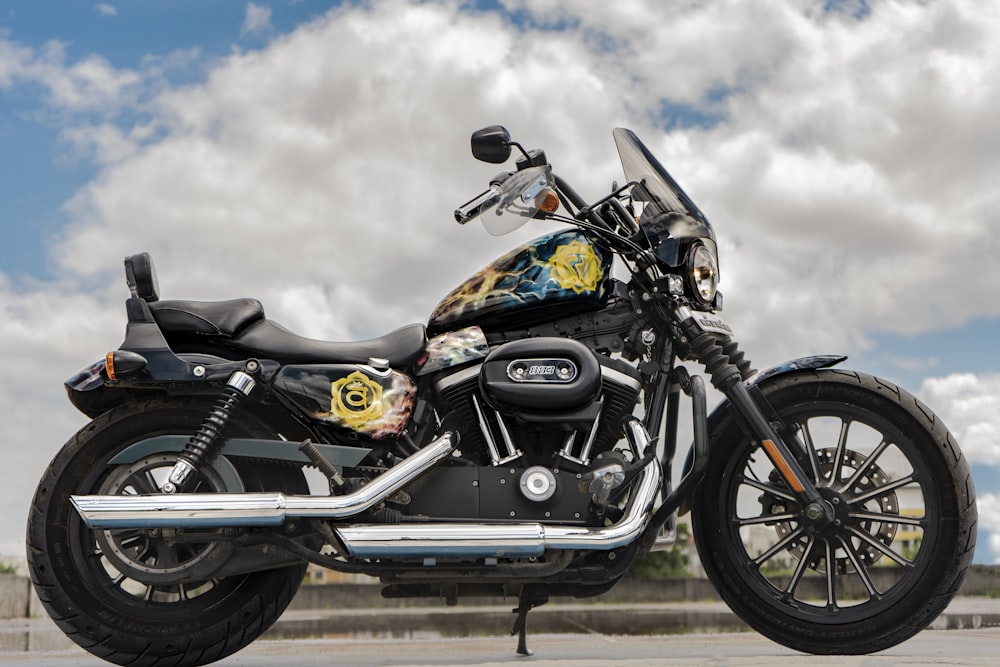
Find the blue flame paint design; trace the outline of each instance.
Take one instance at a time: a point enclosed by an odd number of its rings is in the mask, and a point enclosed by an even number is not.
[[[501,317],[544,304],[598,308],[609,291],[612,254],[597,245],[591,236],[579,230],[563,230],[536,239],[508,253],[483,269],[440,302],[430,317],[429,328],[433,331],[443,331],[487,319]]]

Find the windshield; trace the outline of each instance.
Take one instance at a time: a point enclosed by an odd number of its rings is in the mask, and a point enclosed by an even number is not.
[[[710,237],[714,238],[710,223],[700,210],[632,131],[624,128],[615,128],[613,134],[627,181],[641,183],[642,187],[633,189],[633,199],[643,203],[642,219],[647,220],[669,213],[679,213],[689,216],[707,227]]]

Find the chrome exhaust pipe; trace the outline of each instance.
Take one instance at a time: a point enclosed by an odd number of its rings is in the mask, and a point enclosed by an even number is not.
[[[445,523],[378,525],[371,524],[336,527],[336,531],[350,555],[360,558],[487,558],[491,557],[526,558],[541,556],[546,550],[611,550],[630,544],[644,531],[650,519],[661,479],[661,469],[655,457],[643,468],[636,482],[623,516],[616,524],[600,528],[547,525],[536,523],[475,524]],[[639,422],[633,421],[627,426],[626,433],[639,452],[644,452],[651,439]]]
[[[526,558],[542,556],[546,550],[611,550],[628,545],[642,534],[649,522],[661,480],[660,464],[653,458],[638,475],[622,518],[612,526],[598,527],[548,525],[537,523],[472,524],[468,523],[360,524],[334,528],[349,553],[357,558]],[[141,496],[74,496],[70,499],[90,528],[122,528],[264,526],[281,525],[288,517],[343,518],[362,512],[396,492],[453,451],[453,434],[447,433],[352,494],[344,496],[286,496],[280,493],[222,494],[188,494]],[[651,440],[642,425],[633,420],[625,430],[636,451],[644,453]]]
[[[458,438],[451,432],[447,432],[436,440],[388,470],[357,491],[343,496],[287,496],[281,493],[199,494],[162,494],[138,496],[103,495],[70,496],[74,507],[89,528],[115,529],[188,528],[214,528],[236,526],[280,526],[287,518],[298,517],[335,519],[349,517],[366,510],[390,496],[430,469],[453,451]]]
[[[368,524],[334,528],[349,553],[357,558],[446,558],[453,557],[476,558],[525,558],[541,556],[546,550],[612,550],[629,544],[641,534],[649,521],[660,481],[659,463],[653,459],[643,470],[634,494],[622,519],[612,526],[597,528],[546,525],[538,523],[508,524],[462,524],[458,523],[385,525]]]

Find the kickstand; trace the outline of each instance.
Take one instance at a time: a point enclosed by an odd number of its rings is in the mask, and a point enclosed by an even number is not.
[[[530,656],[534,653],[527,648],[527,615],[530,610],[547,602],[548,596],[538,597],[529,597],[523,594],[519,599],[519,604],[517,608],[512,609],[512,613],[516,613],[517,617],[512,628],[511,635],[518,634],[518,644],[516,652],[520,656]]]

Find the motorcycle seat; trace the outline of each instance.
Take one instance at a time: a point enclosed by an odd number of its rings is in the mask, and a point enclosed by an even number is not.
[[[147,304],[157,324],[163,332],[176,333],[190,333],[213,336],[232,337],[251,324],[264,318],[264,311],[260,302],[250,297],[223,301],[209,302],[178,300],[155,301]]]
[[[273,359],[285,364],[329,363],[368,364],[370,359],[386,359],[390,366],[403,366],[413,361],[423,353],[426,343],[426,327],[422,324],[413,324],[405,326],[378,338],[354,342],[334,342],[315,340],[299,336],[270,320],[262,319],[248,327],[238,335],[226,342],[226,346],[261,358]]]

